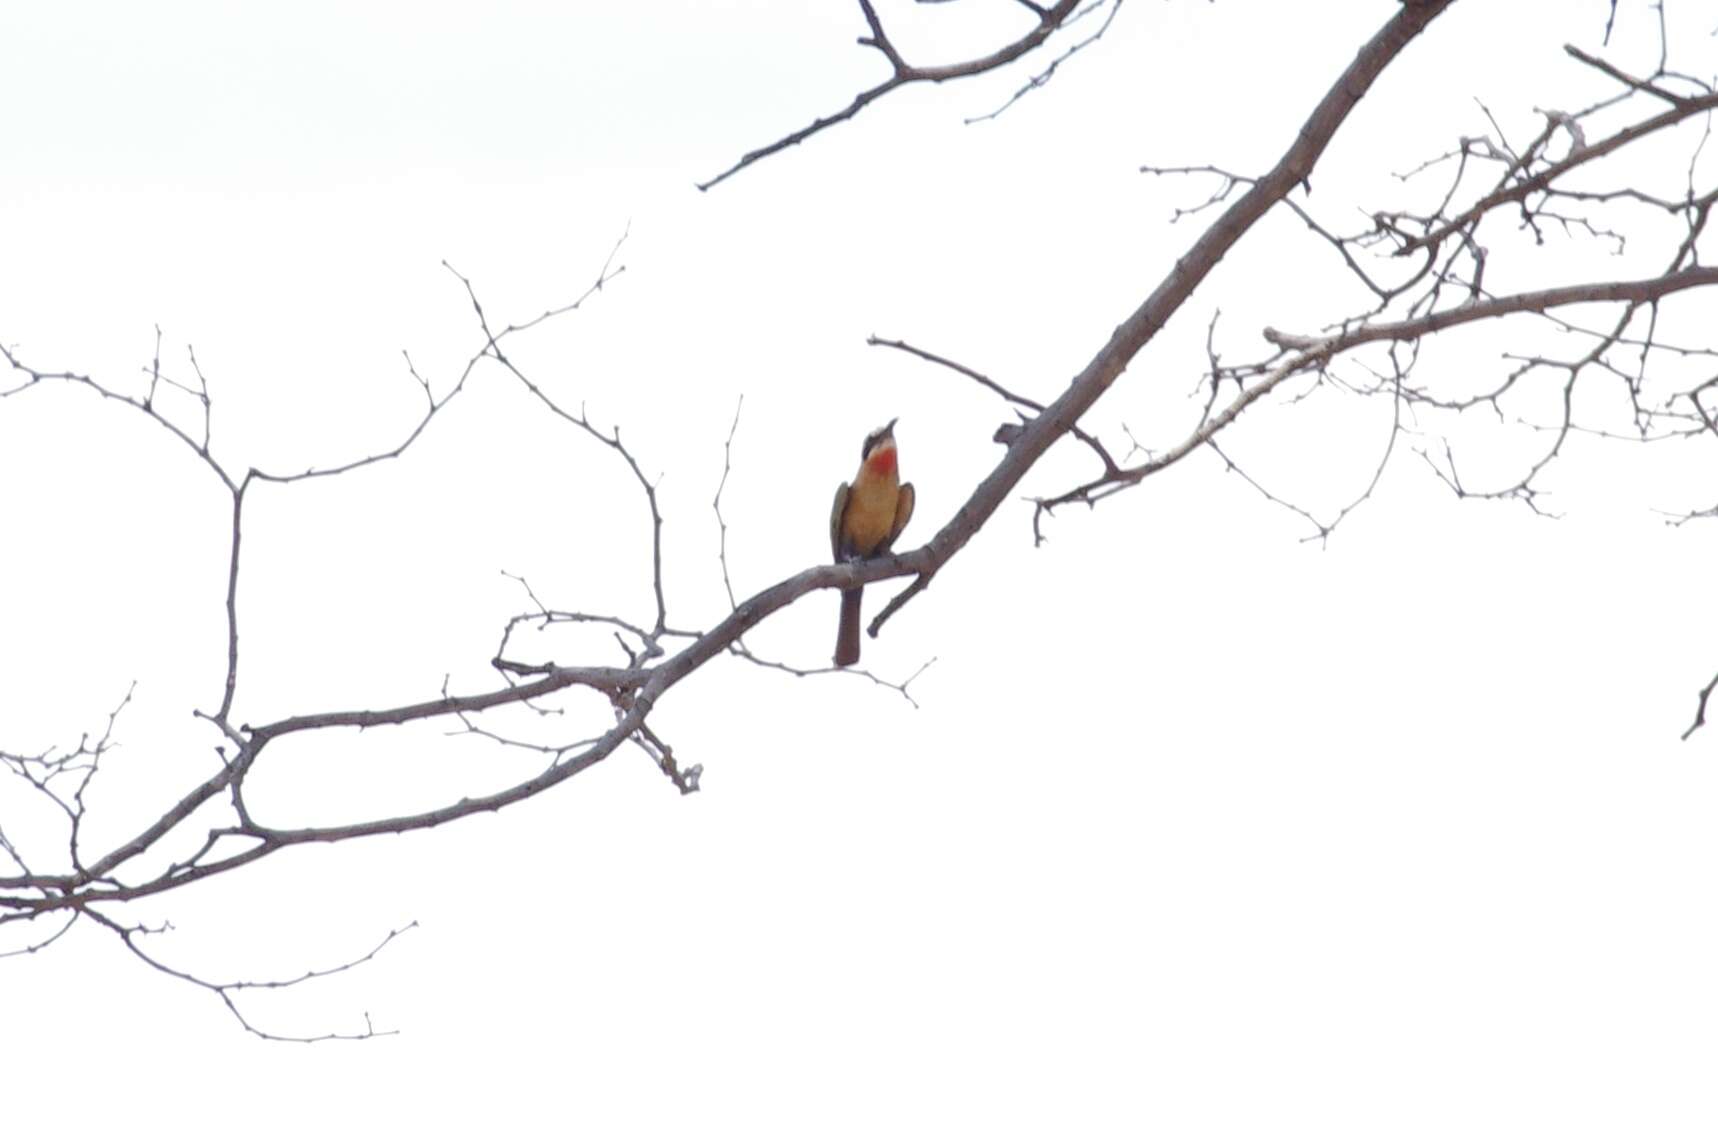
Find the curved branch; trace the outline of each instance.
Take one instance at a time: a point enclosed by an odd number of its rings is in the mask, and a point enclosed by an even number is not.
[[[832,126],[849,120],[871,103],[898,88],[919,82],[939,83],[979,75],[1005,66],[1036,49],[1075,14],[1079,0],[1061,0],[1045,10],[1033,6],[1039,22],[1024,36],[984,56],[963,62],[922,67],[908,64],[888,38],[870,0],[858,0],[872,34],[857,41],[880,52],[890,63],[893,72],[886,80],[861,92],[845,107],[767,145],[746,153],[734,164],[706,182],[696,183],[699,191],[707,191],[752,164],[794,146]]]

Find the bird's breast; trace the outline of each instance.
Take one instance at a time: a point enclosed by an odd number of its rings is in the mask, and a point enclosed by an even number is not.
[[[853,552],[862,557],[868,557],[875,553],[891,532],[899,497],[899,481],[892,469],[886,476],[871,476],[868,471],[852,485],[844,516],[843,535]]]

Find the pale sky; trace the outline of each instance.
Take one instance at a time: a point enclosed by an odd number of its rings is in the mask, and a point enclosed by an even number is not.
[[[111,1132],[658,1134],[1707,1134],[1718,1121],[1710,1074],[1718,1060],[1718,727],[1678,742],[1718,656],[1710,593],[1718,523],[1670,528],[1658,512],[1718,501],[1712,455],[1581,441],[1550,479],[1557,522],[1507,503],[1459,502],[1409,453],[1325,546],[1207,454],[1091,510],[1059,511],[1034,549],[1027,505],[1010,505],[873,641],[864,662],[915,699],[851,676],[790,677],[725,659],[674,689],[651,722],[705,778],[685,799],[634,749],[525,804],[426,833],[294,850],[124,914],[174,928],[149,943],[166,961],[216,978],[281,979],[356,956],[408,921],[420,925],[361,969],[244,1004],[258,1025],[282,1032],[399,1030],[366,1043],[274,1044],[248,1036],[211,995],[150,971],[94,926],[0,968],[7,1134]],[[0,14],[7,177],[0,181],[0,338],[34,366],[133,384],[162,331],[162,368],[188,376],[187,343],[212,384],[215,454],[236,468],[303,469],[391,447],[421,401],[401,349],[439,390],[482,343],[451,262],[501,322],[526,320],[583,292],[623,232],[622,275],[578,312],[519,338],[516,359],[557,398],[621,432],[662,489],[671,623],[706,629],[726,615],[712,506],[737,400],[744,398],[723,505],[734,588],[745,596],[827,558],[827,505],[869,429],[893,416],[919,513],[902,544],[927,539],[1002,455],[990,435],[1012,413],[969,381],[864,343],[868,334],[911,340],[1048,402],[1183,252],[1206,215],[1167,224],[1211,183],[1147,179],[1140,164],[1264,168],[1394,3],[1130,0],[1106,37],[994,123],[961,125],[1006,100],[1027,71],[901,94],[702,195],[692,186],[880,78],[853,3],[337,4],[5,5]],[[240,719],[397,704],[490,687],[501,624],[528,606],[512,572],[554,607],[650,617],[644,507],[623,466],[535,409],[500,370],[483,370],[404,459],[325,483],[260,488],[249,504],[241,592]],[[206,470],[150,423],[63,386],[0,401],[0,749],[34,752],[96,730],[135,680],[86,841],[119,840],[210,771],[214,736],[190,711],[219,701],[226,502]],[[1380,82],[1314,174],[1312,203],[1345,226],[1401,188],[1392,176],[1488,127],[1479,99],[1516,135],[1609,90],[1561,46],[1598,50],[1608,3],[1464,3],[1444,15]],[[1213,309],[1238,360],[1266,325],[1311,332],[1355,303],[1328,251],[1273,214],[1226,261],[1084,424],[1126,450],[1121,423],[1157,445],[1184,434]],[[530,762],[433,726],[297,740],[270,750],[250,794],[275,824],[318,825],[415,809],[524,778]],[[1327,514],[1365,487],[1388,432],[1387,405],[1312,401],[1252,410],[1232,438],[1250,473]],[[915,58],[980,53],[1023,27],[1016,3],[965,0],[907,12]],[[747,638],[755,651],[808,668],[828,661],[837,599],[806,597]],[[1618,258],[1557,244],[1507,272],[1517,281],[1641,276],[1661,259],[1645,240]],[[1650,70],[1652,12],[1623,0],[1611,59]],[[1023,487],[1051,494],[1091,474],[1088,455],[1063,443]],[[1497,376],[1509,341],[1475,336],[1436,365]],[[1715,41],[1698,21],[1675,25],[1682,71],[1711,75]],[[542,647],[560,663],[617,661],[595,637]],[[601,701],[571,697],[564,739],[606,727]],[[1515,471],[1532,450],[1507,441],[1473,461]],[[0,826],[27,831],[17,788],[1,784]]]

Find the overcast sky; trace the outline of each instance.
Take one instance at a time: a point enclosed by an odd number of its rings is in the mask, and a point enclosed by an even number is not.
[[[1459,502],[1409,453],[1326,546],[1207,454],[1095,509],[1058,512],[1034,549],[1028,506],[1012,503],[865,651],[865,665],[913,697],[847,675],[797,679],[722,660],[674,690],[651,721],[705,781],[685,799],[635,750],[514,808],[428,833],[292,851],[130,913],[174,928],[150,942],[165,960],[219,979],[288,977],[354,957],[411,920],[419,925],[361,970],[245,1003],[257,1024],[284,1032],[399,1030],[363,1044],[273,1045],[247,1036],[211,995],[149,971],[95,927],[0,968],[9,1134],[167,1128],[176,1133],[1280,1134],[1711,1133],[1718,1010],[1718,733],[1677,741],[1718,658],[1710,585],[1718,528],[1668,527],[1656,512],[1714,501],[1710,457],[1582,442],[1552,478],[1554,523],[1508,503]],[[671,623],[707,629],[726,613],[712,503],[741,396],[723,508],[734,588],[744,596],[827,557],[827,505],[869,429],[893,416],[919,510],[903,545],[934,533],[1002,453],[990,436],[1009,411],[975,384],[864,343],[869,334],[911,340],[1049,401],[1192,242],[1205,215],[1167,224],[1212,185],[1144,178],[1141,163],[1264,168],[1394,3],[1130,0],[1106,37],[994,123],[961,125],[1007,100],[1026,72],[901,94],[702,195],[693,185],[881,77],[855,4],[673,2],[634,4],[7,5],[0,12],[0,338],[34,366],[132,384],[161,340],[163,368],[188,377],[187,344],[211,382],[215,454],[235,468],[301,469],[391,447],[422,400],[400,352],[440,391],[482,342],[452,263],[503,323],[576,299],[620,240],[624,274],[577,312],[519,338],[515,358],[558,399],[621,431],[662,492]],[[405,459],[326,483],[260,488],[247,507],[239,720],[402,703],[495,686],[489,663],[505,618],[528,607],[515,573],[553,607],[650,617],[646,512],[624,466],[536,409],[501,371],[483,370]],[[215,739],[190,710],[219,702],[226,502],[206,470],[150,423],[65,387],[0,401],[0,748],[35,751],[97,729],[135,680],[89,842],[118,839],[209,772]],[[1607,3],[1456,4],[1385,76],[1330,150],[1311,199],[1346,224],[1399,186],[1392,176],[1498,121],[1525,138],[1540,107],[1575,108],[1608,93],[1561,45],[1599,49]],[[1126,449],[1122,423],[1153,444],[1184,434],[1213,310],[1238,360],[1266,325],[1312,332],[1355,298],[1298,223],[1273,217],[1234,252],[1086,423]],[[283,743],[252,782],[258,811],[283,826],[403,812],[521,778],[522,760],[432,726]],[[1251,411],[1232,443],[1251,473],[1327,514],[1364,488],[1389,433],[1387,405],[1312,401]],[[978,54],[1022,29],[1018,4],[965,0],[907,12],[916,59]],[[749,639],[757,651],[808,668],[828,661],[837,599],[821,592],[780,613]],[[1555,247],[1518,272],[1585,279],[1650,271],[1654,249],[1608,259]],[[1611,59],[1651,69],[1653,14],[1623,0]],[[1091,470],[1071,445],[1029,477],[1026,492],[1058,492]],[[1675,25],[1684,71],[1713,72],[1710,27]],[[1500,343],[1479,338],[1439,366],[1501,375]],[[617,662],[596,639],[539,644],[557,662]],[[565,739],[605,727],[600,701],[570,698]],[[1475,455],[1516,473],[1529,448]]]

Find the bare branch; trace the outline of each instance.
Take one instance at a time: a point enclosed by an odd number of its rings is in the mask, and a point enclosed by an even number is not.
[[[1038,414],[1044,411],[1044,405],[1024,396],[1015,394],[988,377],[962,364],[898,340],[886,340],[873,335],[867,338],[867,345],[891,348],[942,366],[966,377],[997,394],[1009,402]],[[1086,432],[1076,424],[1070,428],[1070,433],[1093,450],[1108,473],[1117,470],[1116,463],[1100,440]],[[999,442],[1006,441],[999,427]],[[1014,428],[1015,424],[1008,424],[1008,428]]]
[[[132,954],[155,970],[213,993],[220,999],[229,1012],[249,1033],[270,1041],[312,1043],[339,1040],[360,1040],[396,1034],[394,1030],[376,1031],[367,1014],[362,1032],[342,1033],[326,1033],[315,1036],[284,1035],[263,1030],[246,1017],[235,1001],[235,995],[246,991],[281,989],[348,971],[370,961],[397,938],[417,926],[415,921],[389,932],[380,943],[362,955],[338,965],[318,970],[310,970],[299,976],[284,980],[215,982],[169,966],[144,951],[137,942],[138,937],[163,930],[124,925],[92,910],[85,910],[92,919],[115,934]]]
[[[1706,714],[1709,701],[1714,691],[1718,689],[1718,674],[1715,674],[1712,680],[1699,692],[1696,711],[1693,721],[1681,736],[1684,742],[1706,723]]]
[[[727,559],[727,525],[721,511],[721,500],[730,474],[732,447],[743,407],[743,394],[736,402],[735,414],[723,447],[724,461],[722,473],[712,504],[719,527],[719,559],[724,587],[728,597],[730,609],[738,606],[732,586]]]
[[[1095,43],[1107,32],[1124,0],[1112,0],[1102,24],[1090,35],[1074,43],[1057,56],[1042,70],[1034,74],[1003,103],[990,112],[963,120],[968,125],[996,119],[1028,94],[1042,87],[1052,79],[1060,66],[1074,55]],[[1070,26],[1087,15],[1103,8],[1104,3],[1100,0],[1076,12],[1063,26]],[[1042,17],[1045,11],[1034,3],[1026,5]]]
[[[1403,236],[1397,255],[1403,255],[1419,249],[1438,246],[1500,205],[1521,202],[1531,195],[1545,190],[1553,182],[1567,173],[1594,162],[1638,139],[1655,133],[1692,117],[1718,108],[1718,92],[1691,98],[1657,116],[1635,123],[1586,148],[1574,151],[1561,160],[1549,164],[1531,176],[1510,180],[1498,189],[1480,199],[1467,209],[1419,236]]]
[[[46,949],[58,940],[76,924],[79,914],[73,912],[67,916],[66,921],[55,931],[44,938],[30,943],[21,948],[0,951],[0,958],[32,955]]]
[[[898,88],[917,83],[939,83],[974,76],[1004,67],[1039,47],[1073,16],[1080,0],[1059,0],[1047,9],[1027,4],[1037,17],[1037,22],[1026,34],[982,57],[950,64],[923,66],[909,65],[892,44],[869,0],[858,0],[871,34],[859,39],[860,45],[879,51],[892,67],[890,77],[856,95],[846,107],[742,156],[736,163],[696,188],[705,192],[752,164],[794,146],[832,126],[849,120],[871,103]]]
[[[1701,267],[1645,279],[1571,285],[1481,300],[1402,321],[1362,324],[1346,331],[1320,336],[1295,335],[1268,328],[1263,331],[1267,340],[1281,347],[1303,352],[1338,353],[1369,342],[1414,340],[1445,329],[1469,323],[1524,312],[1536,312],[1572,304],[1611,302],[1625,302],[1638,305],[1696,287],[1718,284],[1718,267]]]

